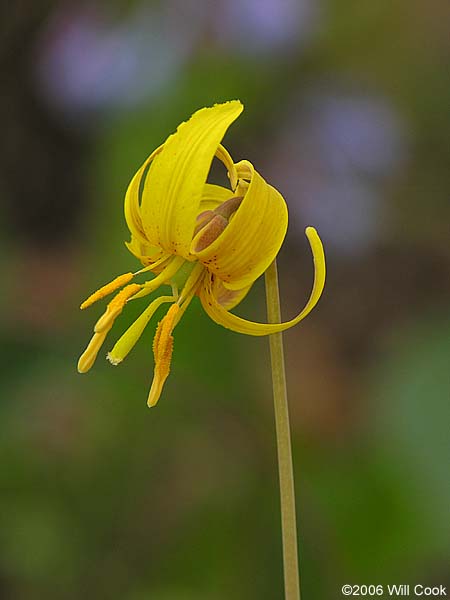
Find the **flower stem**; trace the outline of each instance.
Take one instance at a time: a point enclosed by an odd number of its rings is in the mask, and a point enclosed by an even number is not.
[[[283,347],[282,332],[269,335],[275,417],[280,489],[283,555],[285,594],[285,600],[300,600],[300,591],[297,538],[295,496],[290,430]],[[268,321],[272,323],[281,323],[281,315],[276,261],[274,261],[267,270],[265,274],[266,297]]]

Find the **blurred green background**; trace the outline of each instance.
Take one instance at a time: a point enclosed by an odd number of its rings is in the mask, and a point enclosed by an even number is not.
[[[278,260],[284,316],[290,319],[305,301],[312,282],[311,256],[303,233],[305,225],[317,226],[326,247],[329,273],[325,293],[313,315],[285,335],[297,494],[303,598],[310,600],[340,597],[343,583],[450,585],[450,373],[450,183],[448,161],[450,88],[445,67],[449,64],[448,1],[243,0],[142,2],[17,2],[5,9],[0,35],[2,136],[0,170],[2,291],[0,296],[2,333],[0,373],[0,598],[19,600],[55,599],[198,600],[282,599],[282,570],[277,468],[267,339],[242,337],[212,323],[195,301],[176,330],[173,369],[157,408],[148,411],[145,403],[153,369],[151,346],[154,323],[124,364],[116,369],[100,358],[87,377],[76,374],[76,361],[103,306],[81,313],[77,306],[91,291],[120,273],[139,268],[122,243],[129,238],[121,208],[128,181],[149,153],[198,107],[238,97],[246,110],[224,140],[236,161],[246,157],[286,197],[290,212],[289,233]],[[259,281],[237,313],[264,320],[264,288]],[[119,318],[107,347],[144,307],[138,301]]]

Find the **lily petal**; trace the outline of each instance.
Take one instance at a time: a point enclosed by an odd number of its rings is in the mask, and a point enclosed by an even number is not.
[[[221,204],[230,198],[234,195],[231,190],[218,185],[206,183],[204,187],[201,202],[199,207],[201,211],[214,209],[220,204]]]
[[[238,305],[245,297],[251,289],[252,285],[247,286],[239,290],[230,290],[224,287],[223,283],[219,279],[215,279],[213,284],[212,291],[216,300],[222,307],[228,311],[232,309]]]
[[[222,306],[219,303],[214,292],[214,284],[212,276],[205,282],[200,294],[200,297],[203,307],[209,316],[217,323],[227,328],[239,333],[256,336],[261,336],[271,334],[285,330],[297,324],[309,314],[317,303],[322,293],[324,287],[326,270],[324,252],[322,243],[315,229],[309,226],[305,232],[309,241],[313,255],[315,271],[314,284],[309,300],[303,310],[292,320],[278,324],[258,323],[247,320],[230,313]]]
[[[236,165],[238,172],[241,171],[250,177],[251,181],[240,206],[223,232],[206,248],[196,251],[196,240],[194,239],[191,249],[192,254],[212,272],[221,279],[225,287],[231,290],[239,290],[252,284],[269,266],[279,251],[287,231],[288,216],[286,204],[280,193],[267,183],[254,169],[249,161],[242,161]]]
[[[162,150],[155,158],[146,177],[143,190],[140,214],[145,235],[149,242],[166,250],[192,260],[189,253],[190,244],[203,191],[213,158],[227,129],[243,110],[242,104],[237,100],[199,110],[186,122],[181,124],[175,133],[167,139]]]
[[[133,243],[133,236],[139,242],[148,245],[148,243],[142,223],[140,208],[140,195],[142,180],[153,159],[160,153],[163,148],[163,144],[153,151],[133,177],[129,185],[125,196],[124,207],[125,218],[129,229],[132,235],[132,239],[131,243]]]
[[[226,167],[232,190],[236,189],[238,178],[236,167],[231,156],[225,147],[220,143],[215,155],[224,165]]]
[[[157,247],[149,245],[148,242],[144,242],[141,238],[132,233],[130,242],[124,242],[127,248],[134,256],[140,260],[143,265],[147,266],[159,259],[164,255],[163,250]],[[169,257],[168,253],[166,256]]]

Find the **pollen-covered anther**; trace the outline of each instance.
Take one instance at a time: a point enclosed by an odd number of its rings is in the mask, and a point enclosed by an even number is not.
[[[80,309],[82,310],[90,306],[94,303],[115,291],[121,287],[129,282],[133,278],[134,274],[130,272],[119,276],[109,283],[102,287],[98,290],[92,294],[80,305]]]
[[[155,365],[154,370],[154,376],[148,398],[148,406],[153,407],[158,401],[164,384],[170,372],[171,363],[173,348],[173,339],[172,332],[175,325],[175,319],[180,309],[179,305],[175,303],[171,307],[163,319],[159,322],[153,342],[153,349]]]
[[[131,284],[127,286],[116,295],[107,306],[105,313],[100,318],[97,322],[93,330],[98,333],[105,331],[106,332],[110,330],[116,318],[122,311],[128,299],[142,289],[142,286],[138,284]]]

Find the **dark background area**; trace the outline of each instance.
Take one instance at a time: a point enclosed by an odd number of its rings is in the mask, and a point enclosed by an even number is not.
[[[102,598],[169,600],[273,599],[283,597],[278,483],[267,339],[240,336],[213,324],[194,301],[176,331],[173,369],[157,408],[148,411],[145,404],[152,373],[152,325],[126,362],[116,370],[100,357],[89,376],[78,375],[75,366],[102,306],[81,314],[77,307],[90,292],[119,273],[139,268],[124,246],[128,233],[122,214],[126,184],[149,153],[197,108],[238,97],[246,109],[224,139],[235,160],[246,158],[285,196],[290,212],[289,233],[278,259],[284,318],[294,316],[309,294],[313,273],[303,227],[313,224],[321,234],[327,252],[328,278],[324,296],[310,318],[285,334],[296,481],[303,596],[308,599],[339,598],[343,583],[449,585],[450,507],[450,340],[449,65],[448,2],[434,1],[232,0],[214,2],[171,0],[164,2],[17,2],[3,5],[0,36],[2,142],[0,163],[2,288],[0,298],[2,334],[0,373],[0,598],[16,600]],[[260,281],[236,313],[264,320],[264,289]],[[138,303],[119,318],[116,339],[144,306]]]

